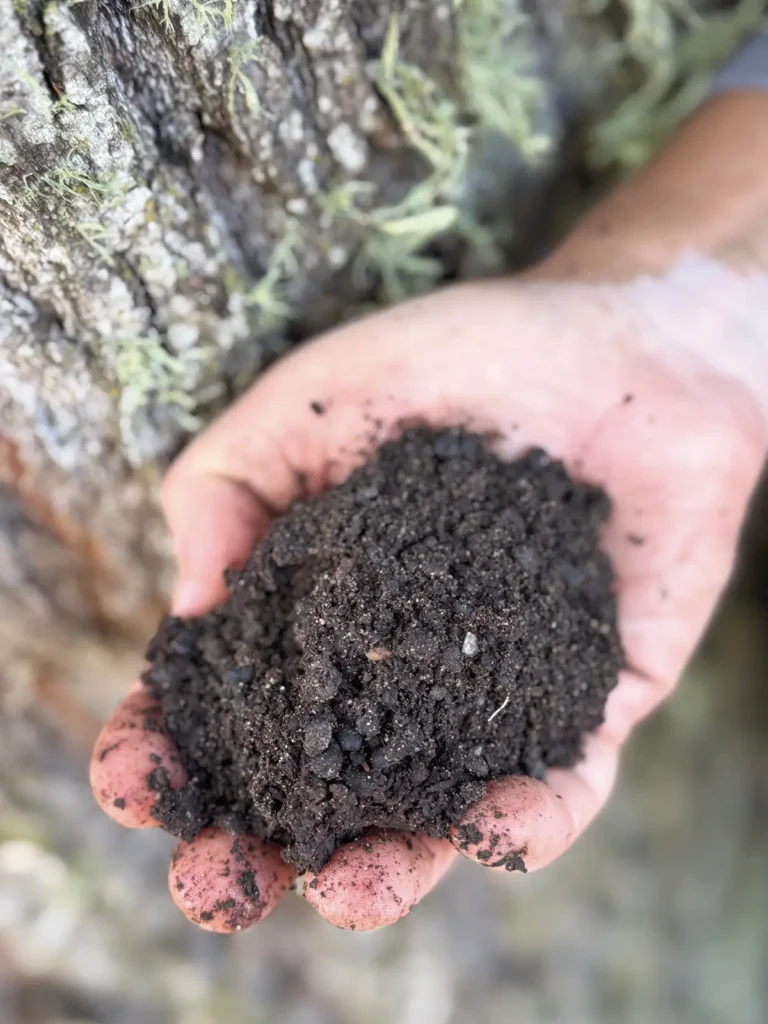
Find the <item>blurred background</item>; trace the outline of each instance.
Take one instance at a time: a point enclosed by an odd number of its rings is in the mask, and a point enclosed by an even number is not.
[[[87,758],[100,725],[140,667],[143,646],[164,608],[172,568],[157,505],[157,482],[173,453],[277,354],[320,327],[447,280],[523,265],[543,250],[603,190],[641,164],[706,92],[711,74],[765,18],[762,0],[294,0],[0,0],[0,1024],[615,1024],[763,1024],[768,1012],[768,492],[756,499],[737,575],[677,695],[632,739],[611,806],[570,854],[536,877],[499,877],[463,862],[429,898],[395,928],[366,935],[337,932],[293,895],[257,930],[227,939],[199,932],[176,912],[165,889],[170,837],[124,832],[98,812],[87,785]]]

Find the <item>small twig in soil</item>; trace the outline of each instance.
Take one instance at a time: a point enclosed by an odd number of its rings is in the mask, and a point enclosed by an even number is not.
[[[510,695],[508,694],[503,703],[496,711],[494,711],[488,719],[488,723],[489,723],[506,708],[510,700]]]

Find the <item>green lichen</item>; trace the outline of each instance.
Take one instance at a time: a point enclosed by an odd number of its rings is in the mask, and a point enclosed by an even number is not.
[[[550,150],[554,141],[544,129],[545,84],[533,63],[535,37],[523,5],[504,0],[454,0],[457,76],[450,89],[401,58],[398,17],[392,16],[380,60],[371,66],[375,83],[398,123],[406,141],[424,158],[426,175],[395,206],[372,207],[373,189],[364,182],[348,182],[324,196],[323,207],[331,216],[349,219],[361,226],[362,242],[354,269],[368,281],[372,275],[381,281],[381,301],[392,302],[431,287],[444,273],[434,245],[448,232],[459,236],[483,266],[497,267],[514,226],[502,216],[493,224],[481,224],[464,206],[462,191],[473,155],[490,132],[511,141],[524,159],[534,163]],[[577,0],[580,18],[596,26],[598,44],[593,59],[606,86],[599,99],[588,133],[587,160],[595,167],[633,168],[645,161],[686,114],[703,98],[712,72],[763,19],[766,0],[742,0],[732,10],[698,13],[694,0],[619,0],[625,11],[624,26],[607,0]]]
[[[699,13],[692,0],[621,0],[627,15],[626,30],[617,47],[605,43],[614,79],[623,84],[624,98],[611,109],[602,112],[592,130],[586,157],[593,166],[601,168],[613,166],[625,171],[632,170],[646,161],[673,130],[704,98],[713,72],[734,52],[741,40],[761,24],[766,12],[766,0],[743,0],[729,10]]]
[[[552,140],[539,126],[543,89],[541,78],[534,73],[528,15],[523,10],[502,0],[459,0],[455,5],[457,9],[457,58],[462,102],[481,127],[495,131],[516,143],[523,156],[531,160],[551,150]]]
[[[64,93],[51,107],[51,114],[54,118],[61,113],[71,111],[76,109],[75,105]]]
[[[460,122],[459,113],[455,102],[441,91],[436,82],[418,68],[399,59],[399,22],[395,14],[390,21],[381,59],[374,67],[376,85],[390,107],[410,145],[420,153],[431,171],[426,188],[420,190],[418,200],[411,194],[401,205],[403,213],[416,208],[421,210],[426,193],[431,192],[437,197],[455,188],[462,178],[467,153],[468,131]]]
[[[363,239],[354,267],[361,284],[372,275],[380,281],[381,299],[387,304],[430,289],[446,272],[441,260],[430,248],[448,232],[460,236],[489,268],[499,265],[499,239],[509,233],[509,226],[501,223],[492,229],[480,224],[463,206],[462,193],[471,154],[483,134],[494,131],[513,141],[525,158],[536,158],[549,149],[551,141],[539,128],[542,87],[530,64],[527,14],[503,0],[457,0],[456,8],[457,80],[452,92],[414,65],[401,58],[398,15],[391,17],[380,60],[371,67],[376,86],[391,110],[407,142],[422,156],[427,171],[397,204],[376,208],[370,206],[370,192],[363,182],[346,183],[325,197],[326,212],[353,220],[361,226]]]
[[[213,27],[217,22],[221,22],[227,28],[231,28],[234,16],[235,0],[189,0],[198,22],[207,27]]]
[[[23,108],[13,102],[6,108],[0,111],[0,122],[9,119],[13,117],[22,116],[27,113]]]
[[[96,177],[68,162],[62,166],[54,168],[42,175],[28,177],[26,186],[17,197],[22,207],[28,207],[38,200],[56,200],[68,207],[72,207],[84,204],[91,206],[96,205],[100,207],[123,196],[126,189],[126,183],[113,174]],[[71,152],[67,161],[73,156]]]
[[[222,24],[227,29],[231,28],[234,17],[236,0],[181,0],[181,7],[187,5],[193,12],[198,24],[209,29],[213,28],[218,24]],[[173,26],[173,15],[179,12],[179,5],[172,0],[140,0],[133,5],[133,10],[153,9],[157,10],[165,28],[170,31]]]
[[[375,208],[367,203],[370,192],[364,182],[349,182],[330,192],[323,201],[326,212],[352,220],[363,228],[363,241],[355,261],[354,270],[361,283],[371,275],[379,279],[383,301],[390,303],[426,290],[435,284],[442,274],[441,262],[422,250],[458,221],[459,212],[454,200],[465,172],[470,131],[462,124],[456,103],[422,70],[400,59],[400,35],[398,18],[394,14],[390,21],[381,57],[371,68],[378,89],[394,114],[407,141],[423,158],[428,172],[397,204]]]
[[[399,23],[396,14],[390,21],[381,57],[371,68],[376,86],[393,113],[407,142],[423,157],[427,174],[396,204],[372,209],[365,182],[346,183],[325,197],[326,212],[356,221],[363,228],[363,241],[355,262],[355,272],[362,280],[372,275],[380,280],[382,301],[390,303],[431,288],[444,274],[443,263],[429,248],[446,232],[457,234],[491,266],[498,264],[498,245],[492,230],[478,223],[462,206],[461,194],[471,152],[482,132],[495,131],[514,141],[525,156],[537,157],[549,147],[551,141],[536,127],[542,90],[530,67],[523,34],[528,17],[502,0],[462,0],[456,4],[458,82],[452,93],[419,68],[401,59]]]
[[[110,232],[101,222],[84,220],[77,222],[74,226],[75,230],[84,240],[98,257],[108,266],[113,266],[114,262],[108,244],[111,240]]]
[[[195,388],[205,367],[212,360],[213,350],[201,344],[177,354],[166,348],[159,333],[151,331],[141,335],[131,333],[119,334],[112,340],[112,366],[116,381],[120,428],[124,439],[135,438],[135,418],[138,413],[154,405],[173,405],[176,421],[182,429],[193,432],[200,428],[201,420],[194,412],[195,400],[191,393]]]
[[[250,63],[258,63],[260,59],[261,39],[254,39],[232,47],[228,56],[227,105],[231,117],[235,114],[236,95],[239,91],[243,96],[246,106],[250,113],[257,114],[262,111],[261,101],[251,80],[243,69]]]
[[[245,305],[257,309],[259,316],[258,331],[265,334],[284,325],[290,317],[291,308],[283,293],[283,287],[299,270],[299,248],[302,241],[302,232],[298,221],[292,218],[287,224],[283,236],[273,249],[265,272],[256,285],[245,293]],[[234,281],[230,276],[230,287]]]

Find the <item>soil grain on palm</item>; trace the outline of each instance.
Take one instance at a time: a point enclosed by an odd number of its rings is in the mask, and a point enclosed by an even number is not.
[[[598,534],[611,506],[602,490],[571,480],[562,465],[537,449],[513,462],[500,461],[482,437],[457,429],[412,428],[383,446],[341,486],[297,504],[271,528],[242,571],[230,575],[231,598],[207,615],[194,620],[166,619],[150,646],[145,683],[162,704],[162,726],[174,740],[191,781],[178,792],[158,780],[155,815],[167,830],[189,839],[209,824],[274,840],[298,870],[319,870],[337,845],[375,828],[420,831],[441,837],[483,793],[488,781],[510,773],[540,776],[548,766],[569,766],[579,757],[583,735],[602,721],[604,704],[623,662],[609,560],[599,549]]]

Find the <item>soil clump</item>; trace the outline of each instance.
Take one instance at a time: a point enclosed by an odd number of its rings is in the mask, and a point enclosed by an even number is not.
[[[460,429],[411,428],[383,446],[343,484],[316,498],[299,501],[273,525],[242,571],[230,574],[231,598],[198,620],[166,619],[149,648],[145,683],[162,704],[162,727],[173,739],[190,778],[184,789],[173,791],[159,768],[151,777],[158,794],[154,814],[166,829],[188,840],[209,824],[275,841],[298,870],[319,870],[337,845],[375,829],[409,830],[444,837],[493,778],[523,773],[542,778],[548,767],[572,765],[579,757],[583,736],[602,722],[604,703],[623,663],[610,562],[599,546],[599,531],[611,504],[601,489],[573,481],[562,465],[537,449],[512,462],[500,461],[483,438]]]

